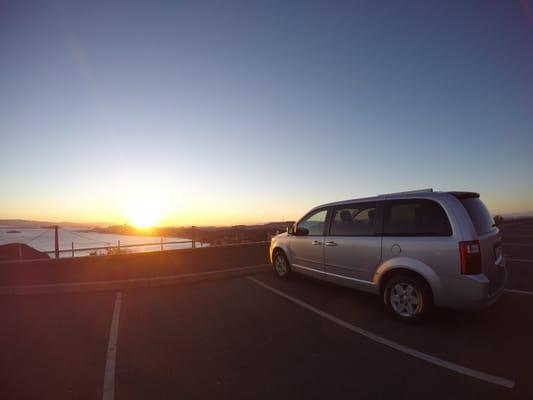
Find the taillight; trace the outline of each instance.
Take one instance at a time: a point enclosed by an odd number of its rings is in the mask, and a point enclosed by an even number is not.
[[[481,263],[481,250],[479,241],[464,241],[459,243],[460,250],[461,268],[461,273],[469,275],[474,274],[478,274],[482,272]]]

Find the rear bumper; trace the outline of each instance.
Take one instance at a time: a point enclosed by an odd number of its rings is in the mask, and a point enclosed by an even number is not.
[[[489,307],[497,301],[504,292],[507,280],[507,270],[503,262],[499,267],[497,272],[490,281],[484,274],[466,276],[462,276],[459,280],[455,279],[451,279],[444,285],[447,289],[438,303],[443,306],[459,309],[472,310],[477,310]]]
[[[478,308],[484,308],[489,306],[495,303],[500,297],[504,292],[507,281],[508,275],[507,268],[503,265],[498,272],[498,279],[494,280],[489,283],[489,291],[488,295],[486,299],[480,303]]]

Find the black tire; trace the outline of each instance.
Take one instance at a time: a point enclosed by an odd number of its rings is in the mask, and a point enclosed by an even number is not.
[[[432,306],[432,297],[431,290],[425,280],[415,275],[400,273],[387,280],[383,294],[383,300],[386,306],[393,315],[401,321],[410,323],[419,321],[428,313]]]
[[[285,279],[289,276],[291,271],[290,269],[290,265],[286,256],[283,251],[277,250],[273,256],[273,267],[275,273],[277,277],[281,279]]]

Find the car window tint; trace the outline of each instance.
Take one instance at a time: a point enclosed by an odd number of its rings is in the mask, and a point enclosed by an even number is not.
[[[421,200],[401,200],[387,201],[385,205],[384,224],[383,231],[384,235],[415,236],[451,236],[452,230],[448,218],[442,207],[437,203],[431,200]]]
[[[327,210],[321,210],[306,217],[296,225],[300,228],[304,228],[309,231],[308,235],[323,235],[327,212]]]
[[[376,203],[366,203],[364,204],[354,204],[337,207],[335,210],[330,232],[330,236],[365,236],[374,235],[376,208]]]

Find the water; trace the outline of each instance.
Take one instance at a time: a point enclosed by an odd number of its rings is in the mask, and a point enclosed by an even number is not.
[[[90,232],[79,232],[72,230],[61,228],[59,231],[59,246],[60,250],[70,250],[73,242],[75,249],[100,247],[108,246],[117,248],[119,239],[121,246],[133,244],[150,243],[154,245],[149,245],[127,248],[121,248],[121,253],[130,252],[136,252],[159,251],[161,248],[160,237],[128,235],[113,234]],[[11,243],[25,243],[39,251],[48,252],[52,251],[49,255],[53,257],[54,245],[54,229],[32,228],[8,228],[4,227],[0,229],[0,245]],[[187,248],[191,248],[191,242],[186,243],[172,244],[164,244],[164,250]],[[188,239],[176,237],[164,237],[162,241],[183,241]],[[91,251],[87,250],[75,251],[75,257],[89,255]],[[72,257],[71,251],[60,253],[60,257]],[[97,254],[106,254],[106,250],[97,250]],[[197,242],[197,246],[208,245]],[[20,233],[6,233],[14,230]]]

